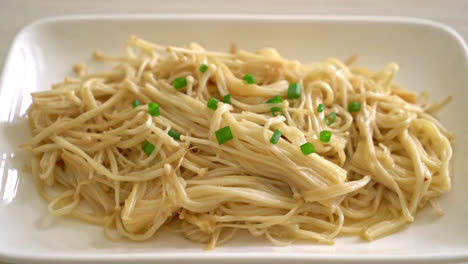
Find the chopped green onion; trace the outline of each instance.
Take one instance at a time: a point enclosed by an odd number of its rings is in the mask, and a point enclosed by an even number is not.
[[[231,104],[231,94],[228,94],[223,97],[223,102],[229,104]]]
[[[140,105],[140,101],[138,99],[134,99],[136,100],[133,100],[132,104],[133,108],[135,108]]]
[[[317,108],[317,112],[321,113],[322,112],[323,112],[325,107],[324,104],[319,104]]]
[[[215,131],[215,135],[219,144],[219,145],[223,144],[228,141],[234,138],[233,137],[231,130],[229,126],[227,126]]]
[[[282,134],[282,132],[278,129],[276,129],[273,134],[270,140],[271,143],[273,144],[277,144],[277,143],[279,140]]]
[[[279,103],[283,102],[283,98],[282,100],[281,96],[277,95],[275,96],[266,102],[267,103]]]
[[[181,89],[185,87],[186,87],[187,83],[187,82],[186,78],[182,77],[178,78],[176,78],[173,82],[173,84],[176,89]]]
[[[361,103],[357,101],[353,101],[348,104],[348,111],[351,112],[358,112],[361,108]]]
[[[304,155],[308,155],[316,152],[315,149],[311,143],[308,142],[300,146],[301,150]]]
[[[146,140],[145,140],[142,146],[142,148],[143,152],[144,152],[149,156],[151,155],[155,148],[155,146]]]
[[[246,74],[243,78],[243,80],[247,81],[248,84],[255,84],[255,81],[252,75],[250,74]]]
[[[158,116],[160,115],[159,106],[157,103],[152,102],[148,104],[148,110],[150,115],[153,116]]]
[[[212,109],[215,110],[217,109],[217,103],[220,103],[218,102],[220,101],[215,98],[212,97],[208,100],[207,107]]]
[[[288,88],[288,93],[287,97],[290,99],[296,99],[300,97],[301,96],[302,88],[300,83],[291,83]]]
[[[333,112],[331,113],[326,116],[325,117],[325,121],[327,125],[329,125],[333,124],[336,120],[336,114],[337,113]],[[331,121],[330,119],[331,117]]]
[[[168,131],[168,135],[177,140],[181,140],[180,139],[181,134],[171,129]]]
[[[275,117],[279,115],[284,115],[284,114],[283,110],[279,107],[273,107],[269,110],[271,110],[271,112]]]
[[[328,130],[324,130],[320,132],[320,140],[323,142],[330,142],[331,136],[332,135],[331,131]]]
[[[199,67],[200,72],[204,73],[208,68],[208,65],[204,64]]]

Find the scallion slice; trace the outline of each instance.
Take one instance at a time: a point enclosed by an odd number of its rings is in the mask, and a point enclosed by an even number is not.
[[[243,77],[243,81],[244,80],[249,84],[255,84],[255,80],[251,74],[249,74],[251,73],[247,74]]]
[[[317,108],[317,112],[321,113],[322,112],[323,112],[325,108],[324,104],[319,104]]]
[[[270,110],[273,115],[273,116],[284,115],[284,114],[283,110],[279,107],[272,107]]]
[[[291,83],[288,88],[288,93],[287,97],[290,99],[296,99],[300,97],[301,96],[302,88],[300,83]]]
[[[325,121],[327,125],[329,125],[333,124],[336,120],[336,114],[337,113],[333,112],[331,113],[326,116],[325,117]]]
[[[271,143],[273,144],[277,144],[277,143],[279,140],[282,134],[282,132],[278,129],[276,129],[273,134],[270,140]]]
[[[204,73],[208,68],[208,65],[204,64],[199,67],[200,72]]]
[[[315,149],[311,143],[308,142],[300,146],[301,150],[304,155],[308,155],[316,152]]]
[[[140,105],[140,101],[138,99],[134,99],[136,100],[133,100],[132,104],[133,108],[135,108]]]
[[[324,130],[320,132],[320,140],[323,142],[330,142],[331,136],[332,135],[331,131],[328,130]]]
[[[358,101],[353,101],[348,104],[348,111],[351,112],[356,112],[360,111],[361,107],[361,103]]]
[[[159,106],[157,103],[153,102],[152,102],[148,104],[148,111],[151,116],[158,116],[160,115]]]
[[[145,140],[142,146],[142,148],[143,152],[144,152],[149,156],[151,155],[155,148],[155,146],[146,140]]]
[[[168,135],[177,140],[181,140],[180,139],[181,134],[171,129],[168,131]]]
[[[182,89],[187,86],[187,81],[185,77],[179,77],[181,78],[176,78],[173,82],[173,86],[177,89]]]
[[[283,102],[283,100],[281,96],[277,95],[275,96],[269,100],[265,102],[268,103],[279,103]]]
[[[233,136],[231,130],[229,126],[227,126],[215,131],[215,135],[219,145],[224,144],[224,143],[233,139]]]
[[[207,103],[207,107],[212,109],[215,110],[217,109],[217,105],[219,102],[220,101],[215,98],[211,97],[208,101]]]
[[[223,98],[223,102],[229,104],[231,104],[231,94],[226,94]]]

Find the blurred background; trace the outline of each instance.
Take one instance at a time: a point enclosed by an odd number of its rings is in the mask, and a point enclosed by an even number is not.
[[[239,0],[231,1],[209,0],[179,0],[175,1],[165,0],[115,0],[111,1],[101,0],[7,0],[0,0],[0,69],[2,69],[8,49],[12,42],[16,33],[24,26],[40,18],[51,16],[57,16],[75,14],[95,14],[110,13],[114,14],[131,13],[157,14],[172,13],[215,13],[278,14],[350,15],[405,16],[424,18],[434,20],[449,25],[461,34],[464,39],[468,40],[468,0],[388,0],[384,1],[366,0],[321,0],[317,1],[305,0]]]

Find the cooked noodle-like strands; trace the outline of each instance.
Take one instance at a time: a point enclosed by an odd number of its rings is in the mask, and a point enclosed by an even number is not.
[[[93,58],[116,65],[111,71],[92,73],[83,63],[75,66],[76,77],[54,85],[52,90],[32,93],[33,103],[28,112],[33,138],[22,146],[33,153],[32,172],[40,194],[49,201],[49,212],[54,215],[66,215],[103,226],[107,237],[114,240],[123,237],[135,240],[148,240],[164,225],[175,224],[187,239],[207,245],[207,250],[229,241],[240,228],[255,236],[264,236],[274,244],[283,246],[299,240],[308,240],[332,245],[335,236],[353,234],[371,240],[393,233],[413,221],[418,210],[429,202],[439,215],[443,213],[436,198],[451,189],[450,165],[453,137],[431,114],[451,99],[430,105],[418,104],[417,95],[399,87],[393,81],[399,65],[391,63],[378,72],[350,65],[356,61],[356,56],[344,62],[332,58],[311,66],[284,59],[273,49],[262,49],[255,53],[236,50],[232,53],[206,51],[196,43],[183,47],[166,47],[132,37],[127,43],[124,57],[115,57],[96,52]],[[220,146],[214,132],[226,126],[230,127],[234,138]],[[289,83],[298,82],[303,88],[300,98],[292,100],[287,99]],[[317,153],[304,156],[299,147],[306,142],[312,143]],[[149,116],[147,105],[151,102],[159,103],[160,116]],[[347,108],[350,101],[359,101],[362,106],[358,112],[348,113]],[[187,86],[174,90],[173,81],[181,77],[186,78]],[[322,130],[332,131],[331,141],[326,143],[319,139]],[[214,110],[205,106],[212,96],[221,101]],[[271,144],[270,139],[277,128],[283,135],[276,144]],[[284,115],[273,117],[269,111],[273,106],[282,108]],[[145,140],[154,146],[154,150],[148,154],[141,150]],[[249,84],[242,79],[248,72],[254,76],[256,84]],[[282,96],[283,102],[271,104],[265,102],[276,95]],[[182,134],[179,141],[167,134],[172,129]],[[330,114],[336,115],[335,122],[328,125],[325,119]],[[231,94],[231,104],[221,103],[226,94]],[[325,104],[325,112],[316,111],[319,104]],[[131,108],[134,99],[139,99],[141,105]],[[203,73],[199,69],[203,63],[209,67]]]

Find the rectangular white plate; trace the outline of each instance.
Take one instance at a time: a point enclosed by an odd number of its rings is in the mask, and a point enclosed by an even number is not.
[[[95,261],[114,263],[146,262],[185,263],[240,263],[268,261],[272,263],[329,263],[386,261],[390,262],[409,261],[423,263],[468,261],[468,176],[468,146],[466,113],[468,94],[468,66],[467,49],[461,38],[451,29],[433,22],[406,18],[348,17],[286,16],[242,16],[238,15],[194,16],[180,15],[146,16],[126,15],[122,16],[79,16],[41,20],[26,27],[19,33],[11,48],[0,85],[0,259],[15,262],[51,263]],[[227,50],[232,41],[243,49],[250,50],[268,46],[277,48],[284,57],[312,63],[330,57],[345,58],[354,54],[359,54],[359,64],[377,70],[393,60],[401,66],[397,81],[407,89],[430,92],[434,99],[441,99],[448,95],[454,96],[454,101],[439,113],[440,120],[457,136],[453,164],[453,191],[442,198],[442,205],[447,214],[438,219],[429,208],[418,214],[416,222],[401,232],[370,243],[355,237],[338,238],[334,246],[299,244],[287,247],[273,247],[265,240],[244,236],[212,251],[203,251],[203,245],[188,242],[179,235],[162,232],[143,244],[129,241],[111,242],[105,239],[100,228],[72,220],[48,216],[46,203],[37,194],[30,175],[19,169],[29,161],[29,155],[16,147],[30,137],[24,114],[31,102],[29,92],[47,89],[54,83],[71,74],[71,64],[90,61],[90,54],[96,49],[113,54],[122,54],[125,41],[132,34],[161,44],[180,45],[195,41],[209,49]]]

